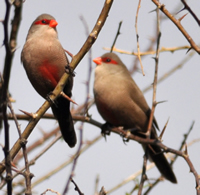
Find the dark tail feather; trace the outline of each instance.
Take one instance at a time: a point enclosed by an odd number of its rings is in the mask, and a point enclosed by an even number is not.
[[[153,145],[148,145],[149,159],[153,161],[160,172],[165,178],[173,183],[177,183],[177,180],[175,175],[169,163],[164,155],[162,151],[159,146]],[[154,127],[153,126],[151,133],[151,137],[152,139],[156,139],[157,137],[156,131]],[[139,131],[133,131],[132,133],[135,135],[139,136],[143,138],[146,138],[146,136]],[[143,148],[145,148],[144,145]]]
[[[74,147],[77,141],[75,132],[72,117],[70,111],[70,102],[62,97],[59,97],[56,101],[56,105],[52,105],[52,110],[55,117],[58,121],[62,135],[67,144],[71,147]]]
[[[149,151],[149,155],[152,160],[153,161],[160,172],[164,177],[173,183],[177,183],[177,180],[175,175],[172,169],[172,168],[164,155],[160,147],[159,147],[155,145],[150,145],[149,147],[148,145]],[[157,134],[155,129],[153,126],[151,133],[151,137],[152,139],[156,139],[157,138]]]
[[[169,163],[159,147],[154,145],[150,145],[149,147],[148,145],[148,150],[150,159],[153,161],[160,172],[165,178],[173,183],[177,183],[176,177]]]

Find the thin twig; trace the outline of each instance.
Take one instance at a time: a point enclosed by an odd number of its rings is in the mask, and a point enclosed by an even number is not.
[[[146,171],[147,167],[148,155],[148,146],[147,148],[145,144],[145,153],[143,157],[143,166],[142,171],[141,178],[138,191],[138,195],[141,195],[142,193],[142,191],[144,183],[147,179]]]
[[[98,195],[98,191],[99,181],[99,174],[96,176],[95,183],[94,195]]]
[[[158,69],[159,55],[160,39],[161,37],[160,26],[159,9],[157,9],[157,35],[158,33],[157,41],[157,45],[155,61],[155,71],[154,75],[153,90],[152,107],[149,119],[149,121],[146,135],[149,139],[151,135],[151,133],[153,123],[155,108],[157,104],[156,101],[156,93],[157,87]],[[144,183],[146,179],[146,167],[148,156],[148,147],[145,147],[145,152],[143,164],[143,170],[142,174],[139,188],[138,195],[142,194],[142,191]]]
[[[139,38],[138,29],[137,25],[138,19],[139,10],[141,6],[141,0],[139,0],[138,3],[138,4],[135,20],[135,25],[136,33],[137,47],[138,55],[137,56],[139,60],[143,76],[145,76],[142,63],[140,53]]]
[[[122,21],[120,21],[116,35],[110,50],[110,53],[112,53],[113,49],[115,46],[118,36],[121,34],[120,31],[122,23]]]
[[[20,126],[17,119],[11,104],[8,100],[8,106],[11,112],[11,114],[12,114],[17,128],[20,140],[21,140],[21,144],[24,158],[25,164],[25,168],[26,170],[24,174],[23,174],[25,178],[26,184],[26,190],[25,194],[27,195],[31,195],[32,194],[31,189],[31,180],[33,176],[34,175],[30,173],[28,158],[26,147],[26,145],[27,141],[23,139],[22,139]]]
[[[156,99],[157,84],[158,76],[158,72],[159,56],[160,39],[161,38],[160,25],[159,13],[159,9],[157,9],[157,30],[158,34],[157,41],[157,45],[155,61],[155,69],[153,85],[153,90],[152,107],[151,112],[148,125],[148,129],[147,130],[149,138],[150,138],[151,132],[153,121],[154,116],[155,108],[157,104]]]
[[[75,192],[76,190],[79,194],[80,195],[84,195],[81,191],[80,189],[73,179],[71,179],[71,181],[75,186]]]
[[[185,46],[169,47],[161,47],[159,50],[160,54],[162,52],[172,52],[172,53],[176,51],[183,50],[187,49],[187,50],[191,48],[192,47],[187,45]],[[123,54],[138,56],[139,54],[137,52],[133,52],[120,49],[114,47],[113,50],[113,51]],[[156,54],[156,50],[146,50],[148,51],[140,52],[140,56],[143,56]],[[106,50],[110,51],[111,49],[112,48],[103,47],[104,50]]]

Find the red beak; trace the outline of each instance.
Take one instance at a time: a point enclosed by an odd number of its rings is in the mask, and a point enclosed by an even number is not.
[[[101,65],[102,63],[102,58],[100,57],[96,57],[98,58],[93,59],[93,62],[97,64],[97,65]]]
[[[55,28],[58,24],[56,20],[51,20],[49,24],[50,27]]]

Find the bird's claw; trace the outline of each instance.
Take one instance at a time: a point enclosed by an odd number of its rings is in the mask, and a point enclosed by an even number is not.
[[[73,76],[74,77],[75,77],[75,73],[74,72],[68,63],[65,67],[65,72]]]
[[[129,142],[129,138],[127,137],[123,137],[122,140],[125,145],[127,142]]]
[[[132,129],[127,131],[126,130],[126,135],[123,134],[122,138],[123,136],[123,141],[125,145],[127,141],[128,143],[130,139],[129,138],[131,133],[132,135],[132,131],[136,131]]]
[[[57,105],[56,101],[52,100],[50,97],[50,95],[54,95],[53,92],[49,92],[51,93],[47,94],[46,99],[47,101],[53,104],[57,107]]]

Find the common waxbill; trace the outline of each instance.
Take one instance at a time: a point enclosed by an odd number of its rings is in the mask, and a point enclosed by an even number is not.
[[[48,14],[42,14],[35,19],[30,28],[27,36],[26,41],[21,54],[21,60],[23,64],[26,71],[28,77],[31,83],[35,89],[43,98],[47,98],[49,93],[53,91],[65,71],[65,67],[69,64],[66,54],[58,39],[58,36],[56,28],[57,24],[58,24],[54,17]],[[73,123],[72,117],[70,111],[70,102],[66,99],[62,97],[58,97],[55,102],[51,107],[55,117],[58,121],[62,135],[64,139],[70,147],[74,147],[76,143],[76,136]],[[71,74],[68,79],[67,83],[63,90],[65,94],[71,97],[71,92],[73,84],[73,79]]]
[[[141,137],[146,138],[144,134],[147,130],[150,114],[150,109],[141,91],[135,83],[126,67],[117,55],[113,53],[107,53],[99,57],[98,57],[93,60],[97,65],[95,69],[94,96],[97,108],[100,114],[107,123],[111,126],[123,126],[125,130],[128,129],[132,129],[132,133]],[[177,183],[176,178],[167,160],[159,147],[154,145],[147,145],[150,159],[154,161],[158,169],[164,177],[173,183]],[[157,138],[157,134],[155,128],[158,128],[156,120],[154,118],[151,133],[151,138],[153,139]]]

